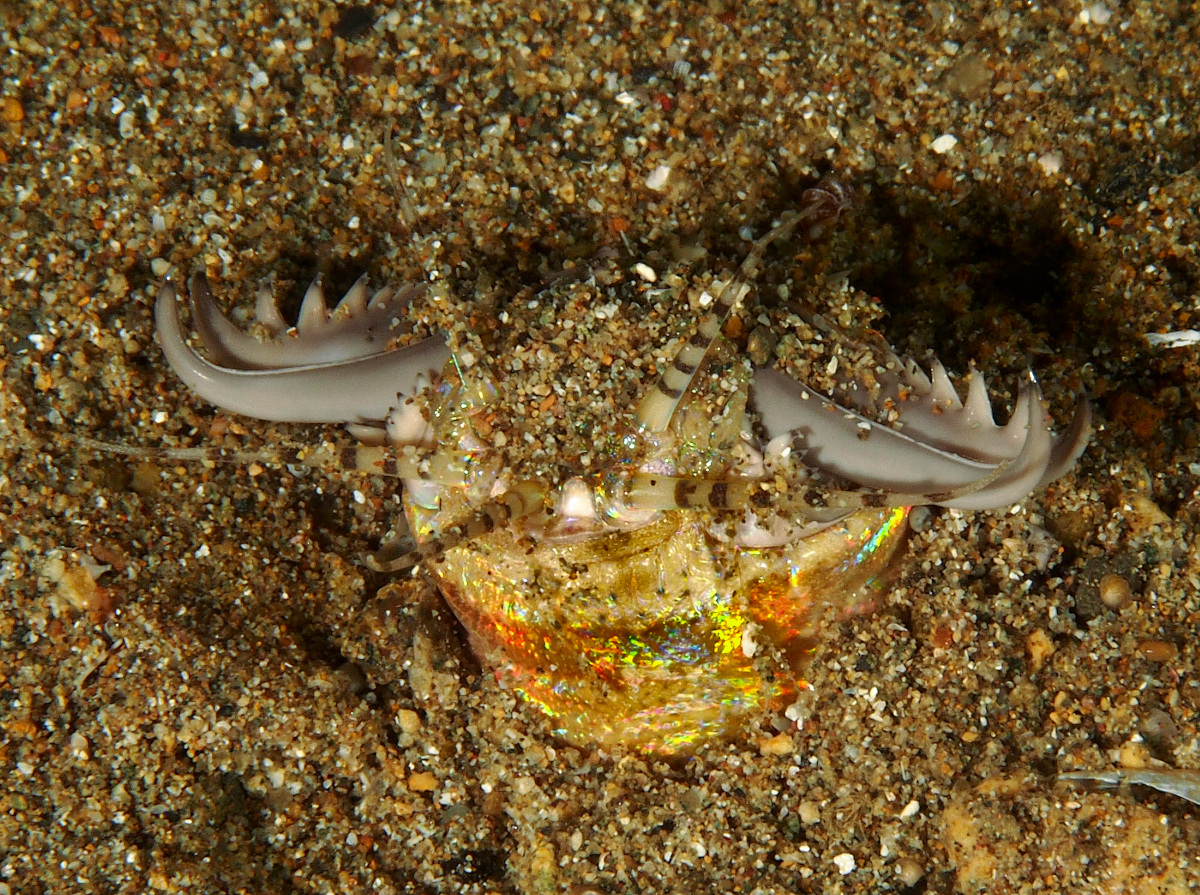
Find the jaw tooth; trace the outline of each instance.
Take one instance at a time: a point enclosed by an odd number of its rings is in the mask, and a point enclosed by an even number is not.
[[[918,396],[926,396],[932,389],[932,383],[921,367],[914,359],[907,357],[902,360],[904,384],[915,391]]]
[[[349,318],[366,311],[368,298],[367,283],[367,274],[363,273],[341,300],[333,313],[341,318]]]
[[[776,436],[768,442],[763,451],[764,462],[768,465],[774,465],[789,458],[793,450],[794,438],[790,432]]]
[[[1033,427],[1039,423],[1039,418],[1037,414],[1040,409],[1041,397],[1041,391],[1037,382],[1023,384],[1020,389],[1010,417],[1002,430],[1004,436],[1012,440],[1014,444],[1023,445]]]
[[[367,309],[368,311],[387,306],[396,294],[395,289],[390,286],[386,286],[373,294],[367,303]]]
[[[306,292],[301,305],[297,326],[298,331],[302,334],[319,331],[328,322],[329,314],[324,297],[322,279],[319,274],[313,281]]]
[[[377,425],[350,423],[346,425],[347,431],[360,443],[370,446],[381,446],[387,443],[387,431]]]
[[[568,519],[583,519],[594,520],[598,516],[591,490],[582,479],[576,477],[568,480],[563,484],[556,511],[560,517]]]
[[[367,307],[372,310],[387,305],[395,294],[395,288],[390,285],[388,285],[377,291],[370,299]]]
[[[386,421],[387,441],[394,445],[420,445],[426,442],[432,434],[429,425],[415,402],[410,399],[401,401],[399,406],[390,413]]]
[[[255,318],[275,336],[281,335],[287,331],[288,327],[280,311],[275,290],[274,276],[272,274],[260,287],[256,295],[255,312]]]
[[[945,410],[959,410],[963,405],[944,367],[939,360],[934,359],[931,364],[931,395],[935,406],[941,406]]]
[[[741,452],[740,462],[737,471],[738,475],[754,478],[760,478],[765,475],[765,463],[764,454],[765,448],[761,449],[756,445],[750,432],[742,431],[737,445]]]
[[[983,374],[977,370],[973,370],[970,376],[967,399],[965,403],[967,418],[971,424],[979,426],[996,426]]]

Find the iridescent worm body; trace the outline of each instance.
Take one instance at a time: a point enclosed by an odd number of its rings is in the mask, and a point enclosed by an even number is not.
[[[677,754],[737,729],[766,705],[782,705],[793,692],[822,622],[870,605],[904,537],[908,507],[921,503],[976,510],[1009,505],[1067,471],[1086,445],[1091,418],[1084,401],[1064,434],[1053,435],[1033,376],[1021,385],[1008,424],[996,425],[981,375],[973,375],[965,402],[936,361],[931,374],[886,352],[874,370],[870,388],[847,378],[828,396],[772,368],[752,368],[723,345],[722,329],[740,303],[768,242],[837,216],[837,193],[828,187],[807,192],[803,206],[755,246],[736,277],[712,296],[690,335],[661,364],[658,379],[628,411],[604,389],[622,387],[600,330],[611,314],[590,319],[591,337],[556,322],[536,353],[550,372],[527,382],[513,373],[527,350],[468,366],[440,336],[397,347],[408,335],[397,323],[422,286],[370,294],[361,280],[330,314],[318,282],[308,291],[296,329],[289,331],[272,302],[260,299],[257,315],[274,337],[262,342],[241,332],[218,311],[204,274],[192,276],[189,291],[193,324],[207,358],[187,345],[174,282],[164,283],[155,309],[159,339],[172,369],[198,396],[232,412],[275,421],[348,424],[364,446],[343,451],[341,465],[404,479],[404,507],[417,549],[397,538],[370,561],[377,569],[402,569],[420,561],[462,622],[481,661],[546,713],[556,734],[570,740]],[[620,268],[608,265],[577,286],[576,303],[594,306],[613,289],[639,289]],[[565,424],[557,441],[531,427],[539,412],[548,420],[557,401]],[[773,673],[762,664],[767,653],[785,661],[785,673]],[[574,446],[555,456],[554,444]]]

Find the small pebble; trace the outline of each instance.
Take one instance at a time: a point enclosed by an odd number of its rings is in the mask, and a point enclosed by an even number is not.
[[[934,139],[930,146],[931,150],[940,155],[951,151],[957,146],[958,142],[957,138],[950,134],[944,134]]]
[[[748,337],[747,352],[752,362],[758,365],[764,365],[770,361],[777,343],[777,339],[774,333],[765,327],[758,326],[753,329]]]
[[[1099,580],[1098,587],[1100,599],[1105,606],[1112,610],[1118,610],[1130,602],[1132,593],[1129,583],[1121,576],[1114,574],[1106,574]]]
[[[1123,769],[1146,769],[1151,759],[1151,755],[1146,745],[1140,742],[1128,742],[1122,745],[1119,751],[1118,762]]]
[[[0,116],[5,122],[14,124],[23,121],[25,117],[25,112],[23,106],[20,101],[13,97],[6,97],[0,104]]]
[[[900,884],[904,887],[910,887],[914,886],[924,877],[925,873],[923,865],[918,861],[912,858],[903,858],[896,864],[897,878]]]
[[[1169,714],[1161,709],[1157,709],[1150,712],[1140,726],[1140,732],[1147,741],[1158,746],[1167,746],[1175,740],[1178,734],[1178,728]]]
[[[411,775],[407,781],[409,789],[416,792],[426,792],[433,791],[437,786],[437,780],[434,774],[430,772],[419,772]]]
[[[1078,20],[1083,24],[1088,24],[1105,25],[1111,20],[1112,12],[1104,2],[1097,2],[1085,6],[1078,14]]]
[[[412,735],[416,733],[421,729],[422,723],[421,719],[417,712],[409,709],[401,709],[398,713],[397,717],[398,723],[402,731],[407,734]]]
[[[846,875],[852,872],[856,867],[856,861],[853,855],[849,853],[842,853],[834,857],[833,862],[837,867],[841,875]]]
[[[774,737],[764,739],[759,742],[759,750],[762,755],[767,756],[779,756],[792,753],[793,744],[790,736],[786,733],[781,733]]]
[[[70,744],[70,748],[72,757],[79,761],[87,761],[90,757],[90,744],[87,737],[77,732],[71,735]]]
[[[1038,165],[1046,175],[1054,175],[1061,172],[1064,161],[1063,153],[1055,151],[1046,153],[1038,158]]]
[[[669,179],[671,171],[670,167],[666,165],[658,165],[646,179],[646,186],[650,189],[656,191],[660,191],[664,189]]]
[[[654,269],[642,262],[639,262],[633,266],[635,271],[645,282],[654,283],[658,279],[657,274]]]
[[[1146,640],[1138,644],[1138,652],[1147,660],[1160,663],[1174,660],[1178,655],[1178,647],[1171,642],[1160,640]]]
[[[1055,644],[1043,628],[1038,628],[1029,634],[1026,641],[1026,649],[1028,653],[1032,670],[1036,672],[1043,668],[1047,660],[1055,652]]]
[[[932,524],[933,515],[927,506],[917,506],[912,509],[909,518],[909,524],[912,531],[920,533],[929,530]]]

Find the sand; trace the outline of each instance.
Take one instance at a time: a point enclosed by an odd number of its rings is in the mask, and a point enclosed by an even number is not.
[[[1146,333],[1200,329],[1196,95],[1200,22],[1194,4],[660,4],[260,4],[207,1],[166,4],[0,3],[0,98],[0,774],[0,893],[198,892],[491,893],[1183,892],[1200,884],[1200,808],[1142,787],[1102,791],[1055,782],[1060,771],[1200,766],[1198,481],[1199,346],[1152,347]],[[811,669],[803,729],[769,716],[739,738],[673,762],[565,745],[468,655],[460,628],[424,583],[370,574],[361,563],[398,512],[393,483],[256,464],[215,467],[93,452],[72,436],[143,447],[300,445],[345,434],[226,416],[186,393],[153,342],[152,300],[165,273],[205,266],[224,305],[243,315],[270,274],[292,313],[310,277],[324,271],[333,295],[359,275],[440,284],[416,315],[424,329],[455,329],[484,352],[496,327],[546,325],[529,303],[602,258],[633,273],[641,263],[659,275],[654,303],[621,305],[608,322],[628,364],[622,401],[636,393],[663,335],[688,314],[688,282],[733,270],[752,240],[825,174],[853,188],[856,200],[835,234],[770,256],[756,308],[778,339],[816,312],[856,337],[875,329],[903,351],[986,372],[999,406],[1031,363],[1061,426],[1080,392],[1092,398],[1098,431],[1074,472],[1007,511],[926,514],[879,612],[832,628]]]

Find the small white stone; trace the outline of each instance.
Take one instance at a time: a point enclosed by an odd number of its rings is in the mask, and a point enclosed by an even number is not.
[[[914,816],[920,812],[920,803],[914,799],[904,806],[899,815],[900,819],[906,819]]]
[[[652,283],[656,282],[658,277],[654,269],[642,262],[638,262],[634,267],[635,272],[647,282]]]
[[[659,165],[650,174],[646,179],[646,186],[650,189],[656,191],[660,191],[664,189],[671,174],[671,168],[667,165]]]
[[[957,146],[958,142],[957,138],[951,134],[944,134],[934,139],[930,146],[933,152],[939,154],[944,154],[952,150]]]
[[[741,647],[743,655],[748,658],[752,658],[758,651],[759,645],[755,638],[755,634],[758,626],[753,624],[748,624],[743,628],[741,642]]]
[[[151,268],[154,275],[159,278],[164,277],[170,269],[170,263],[161,257],[156,257],[151,260]]]
[[[849,853],[841,853],[833,858],[833,862],[837,867],[841,875],[846,875],[852,872],[856,867],[856,862],[854,856]]]
[[[1044,173],[1048,175],[1053,175],[1057,174],[1062,170],[1064,159],[1062,152],[1055,151],[1046,153],[1039,157],[1037,161]]]
[[[1086,5],[1080,12],[1078,17],[1080,22],[1083,24],[1093,23],[1099,25],[1105,25],[1112,19],[1112,12],[1104,2],[1094,2]]]

